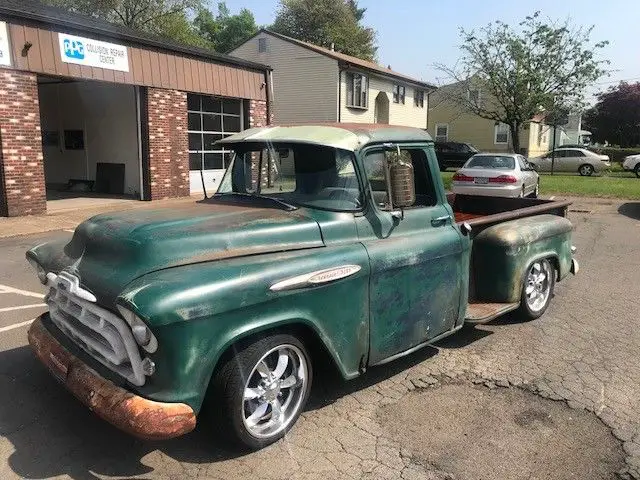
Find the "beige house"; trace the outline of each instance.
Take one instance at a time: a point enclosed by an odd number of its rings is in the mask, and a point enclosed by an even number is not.
[[[428,131],[436,141],[454,141],[474,144],[480,151],[499,152],[503,151],[508,152],[513,151],[511,136],[508,126],[492,120],[488,120],[467,112],[456,100],[461,93],[459,89],[464,88],[469,101],[481,103],[491,101],[481,87],[471,87],[467,89],[460,83],[442,86],[431,95],[429,106],[428,123]],[[523,126],[520,133],[520,153],[532,157],[541,155],[550,150],[551,136],[551,128],[543,122],[543,115],[538,115]]]
[[[270,65],[273,69],[273,115],[275,123],[321,122],[370,123],[380,123],[427,128],[427,121],[429,93],[436,89],[434,85],[412,78],[376,64],[263,29],[229,54],[245,60],[252,60]]]

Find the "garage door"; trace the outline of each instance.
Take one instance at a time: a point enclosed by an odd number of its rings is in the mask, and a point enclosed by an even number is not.
[[[202,192],[202,180],[200,172],[202,168],[207,194],[215,193],[230,159],[230,153],[224,149],[214,147],[214,142],[225,137],[241,131],[243,124],[243,109],[242,100],[194,94],[189,94],[187,99],[188,105],[189,159],[190,167],[190,193],[197,193]]]

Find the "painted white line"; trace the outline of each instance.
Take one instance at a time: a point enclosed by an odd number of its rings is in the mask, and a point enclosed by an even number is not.
[[[0,333],[1,333],[26,326],[31,324],[35,319],[34,319],[12,325],[5,327],[1,327],[0,329]]]
[[[48,305],[44,304],[34,304],[30,305],[27,305],[10,307],[0,308],[0,313],[2,312],[6,312],[25,309],[32,308],[45,307]]]
[[[6,285],[1,285],[0,283],[0,290],[2,290],[4,294],[5,293],[11,293],[20,295],[38,298],[44,298],[44,295],[40,293],[32,292],[24,290],[14,288]]]
[[[64,232],[75,233],[75,230],[69,229],[65,229],[63,230]]]

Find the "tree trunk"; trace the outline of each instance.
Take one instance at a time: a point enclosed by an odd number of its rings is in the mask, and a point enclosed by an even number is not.
[[[514,153],[520,153],[520,136],[519,138],[520,124],[518,123],[513,123],[509,125],[511,138],[512,148]]]

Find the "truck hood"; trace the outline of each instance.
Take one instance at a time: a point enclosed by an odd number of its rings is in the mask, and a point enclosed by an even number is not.
[[[78,226],[71,241],[60,252],[60,246],[45,244],[33,249],[31,253],[47,270],[56,271],[70,267],[80,278],[82,285],[94,293],[101,304],[112,305],[117,295],[134,279],[151,272],[167,268],[253,254],[276,252],[324,246],[320,229],[317,222],[297,211],[287,211],[271,208],[259,208],[233,204],[199,202],[175,208],[158,210],[136,210],[95,216]]]

